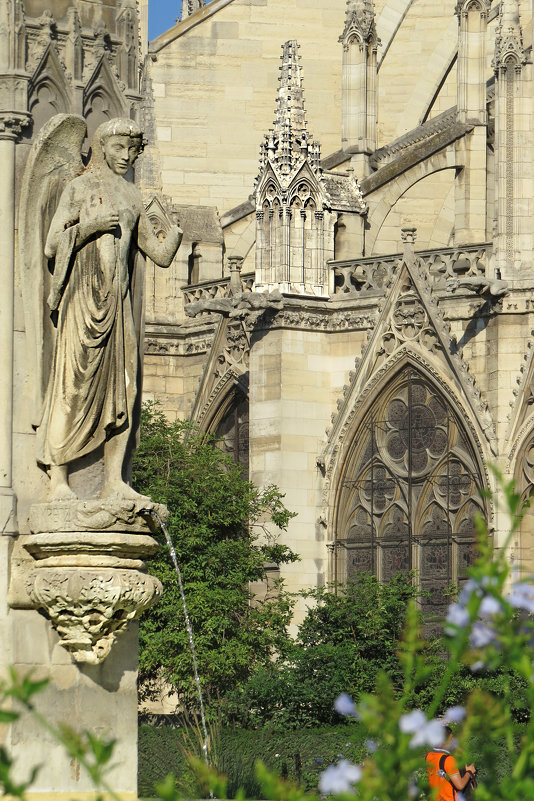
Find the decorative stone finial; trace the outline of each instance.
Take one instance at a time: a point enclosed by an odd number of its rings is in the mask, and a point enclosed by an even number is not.
[[[523,46],[522,32],[520,20],[519,4],[518,0],[502,0],[500,10],[499,24],[497,30],[495,46],[495,53],[493,65],[496,71],[507,66],[507,62],[510,61],[512,65],[518,68],[526,63],[526,55]]]
[[[343,32],[339,38],[339,41],[346,45],[353,39],[357,39],[361,44],[365,43],[372,44],[376,46],[380,43],[377,36],[375,18],[375,9],[373,0],[347,0],[347,5],[345,22],[345,26]]]
[[[228,262],[230,273],[230,282],[229,287],[230,291],[230,295],[234,296],[243,292],[242,287],[240,273],[244,261],[243,257],[233,255],[228,258]]]

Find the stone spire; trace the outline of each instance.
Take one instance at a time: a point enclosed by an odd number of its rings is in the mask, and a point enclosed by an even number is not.
[[[373,42],[376,46],[378,42],[376,32],[374,0],[347,0],[347,6],[344,30],[338,40],[347,46],[355,37],[359,40],[361,44]]]
[[[182,10],[181,19],[183,20],[190,16],[198,10],[204,7],[205,3],[205,0],[182,0]]]
[[[280,70],[279,85],[274,126],[265,137],[265,141],[261,144],[260,161],[260,168],[264,167],[269,159],[282,175],[288,175],[297,164],[308,158],[312,167],[318,169],[320,157],[320,145],[313,141],[307,127],[302,82],[302,78],[298,43],[294,39],[283,44],[282,63]]]
[[[504,66],[506,61],[511,57],[518,67],[526,63],[526,58],[523,43],[518,0],[502,0],[501,5],[499,23],[496,36],[494,66],[496,70]]]

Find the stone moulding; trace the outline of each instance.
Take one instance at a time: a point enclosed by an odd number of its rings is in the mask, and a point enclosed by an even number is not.
[[[58,634],[60,644],[69,651],[76,662],[99,664],[106,658],[118,634],[125,629],[129,621],[136,618],[160,597],[162,590],[159,580],[147,574],[144,559],[154,553],[159,543],[151,536],[157,529],[152,512],[165,521],[168,515],[166,508],[148,501],[115,499],[84,501],[75,500],[36,504],[30,510],[30,534],[25,538],[24,547],[34,559],[34,566],[26,579],[26,589],[34,607],[47,617]]]

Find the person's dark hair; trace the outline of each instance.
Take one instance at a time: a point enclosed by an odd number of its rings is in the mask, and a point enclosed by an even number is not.
[[[451,737],[453,736],[453,732],[451,728],[447,725],[446,725],[442,728],[444,728],[445,736],[445,741],[446,741]]]

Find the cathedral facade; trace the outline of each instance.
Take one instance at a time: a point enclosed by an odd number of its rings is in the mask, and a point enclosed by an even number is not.
[[[208,5],[195,0],[184,5],[181,21],[150,44],[144,80],[153,100],[145,126],[155,137],[146,158],[144,181],[183,222],[185,247],[163,285],[149,268],[144,395],[159,398],[168,414],[189,418],[220,436],[257,485],[279,484],[289,508],[298,513],[283,538],[301,555],[301,562],[283,569],[288,588],[296,590],[370,570],[385,579],[399,570],[415,570],[421,587],[429,591],[424,604],[428,617],[438,619],[447,605],[443,591],[452,583],[462,584],[476,552],[473,521],[478,513],[486,519],[497,548],[505,542],[507,522],[478,490],[492,488],[491,464],[515,480],[526,497],[533,483],[532,344],[534,137],[533,131],[532,8],[531,0],[418,0],[309,0],[214,0]],[[534,568],[533,518],[528,514],[508,552],[518,571]]]

